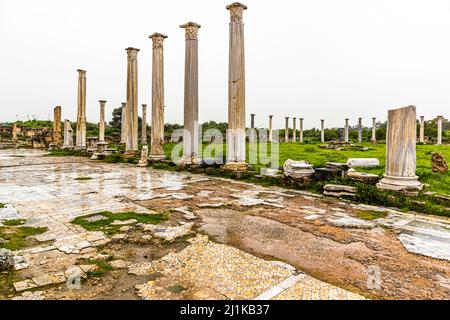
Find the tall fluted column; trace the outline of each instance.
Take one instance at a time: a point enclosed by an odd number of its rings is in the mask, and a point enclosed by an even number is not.
[[[76,71],[79,73],[78,78],[78,87],[77,110],[77,117],[76,138],[76,149],[86,149],[86,71],[80,69]]]
[[[149,36],[153,42],[152,80],[152,102],[151,137],[151,145],[149,158],[155,160],[161,160],[165,158],[164,149],[163,150],[164,138],[164,61],[163,57],[164,47],[163,49],[164,40],[167,36],[159,33],[155,33]]]
[[[147,144],[147,104],[142,104],[142,115],[141,134],[141,143],[143,144]]]
[[[407,107],[388,111],[388,117],[386,139],[386,169],[384,177],[377,185],[378,188],[387,190],[402,191],[409,193],[415,193],[423,188],[416,175],[416,143],[417,139],[416,110],[416,106]]]
[[[294,116],[293,121],[293,131],[292,142],[295,143],[296,143],[297,139],[296,138],[296,129],[297,131],[296,124],[296,119]]]
[[[437,133],[437,145],[442,145],[442,132],[443,116],[438,116],[437,119],[437,128],[438,126]]]
[[[61,106],[58,106],[54,108],[54,112],[53,131],[52,139],[53,141],[53,145],[56,147],[60,147],[62,139],[61,134]]]
[[[347,142],[348,144],[349,140],[349,118],[346,118],[345,121],[345,142]]]
[[[377,142],[376,135],[376,117],[373,117],[372,120],[372,134],[371,141],[372,143],[376,143]]]
[[[127,58],[128,63],[127,72],[127,93],[126,114],[125,118],[126,122],[125,139],[126,143],[125,150],[127,154],[134,155],[138,150],[138,64],[137,55],[140,50],[135,48],[126,48],[127,54]]]
[[[271,142],[273,141],[273,115],[271,115],[269,116],[269,120],[268,137],[268,141]]]
[[[100,105],[100,112],[99,131],[99,142],[105,142],[105,105],[107,101],[103,100],[101,100],[99,101]]]
[[[230,12],[230,17],[229,32],[230,36],[229,43],[229,66],[228,99],[228,120],[227,143],[227,163],[224,168],[239,170],[241,169],[245,170],[248,167],[245,162],[246,160],[246,142],[245,123],[246,119],[245,106],[245,65],[244,42],[244,34],[243,11],[247,9],[245,5],[238,3],[234,3],[226,7]]]
[[[126,102],[124,102],[122,103],[121,112],[121,143],[125,144],[126,142],[126,127],[127,123],[126,118]]]
[[[304,142],[303,132],[304,128],[303,126],[304,118],[299,118],[299,131],[300,129],[299,136],[299,142],[302,143]]]
[[[325,141],[325,130],[324,119],[321,119],[321,142],[324,143]]]
[[[362,118],[358,118],[358,143],[361,144],[362,142]]]
[[[285,143],[288,143],[289,141],[289,119],[290,119],[289,117],[285,117]]]
[[[425,125],[424,116],[420,116],[420,127],[419,142],[421,143],[425,143],[424,133],[425,133],[424,131],[425,127],[424,127]]]

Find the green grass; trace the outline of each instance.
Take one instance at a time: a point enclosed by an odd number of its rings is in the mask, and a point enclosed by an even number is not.
[[[55,151],[51,151],[48,155],[47,153],[46,156],[56,157],[73,156],[82,156],[82,151],[76,150],[53,150]]]
[[[0,209],[7,207],[6,206],[5,204],[1,203],[0,204]]]
[[[7,249],[12,250],[18,250],[34,245],[35,241],[28,238],[28,237],[36,235],[41,234],[47,231],[47,228],[38,228],[26,226],[7,226],[3,227],[0,227],[0,238],[6,240],[2,246]]]
[[[17,226],[25,224],[26,220],[24,219],[15,219],[11,220],[6,220],[2,222],[4,224],[2,225],[9,226]]]
[[[93,180],[93,178],[89,177],[78,177],[73,180],[80,181],[84,181]]]
[[[133,212],[126,212],[114,213],[107,211],[103,212],[87,215],[89,216],[78,217],[71,222],[81,226],[85,229],[89,231],[103,231],[108,235],[112,235],[118,232],[122,226],[118,225],[111,225],[115,221],[123,221],[127,220],[134,219],[138,221],[138,223],[153,224],[158,224],[168,219],[168,213],[148,214],[141,214]],[[96,216],[99,215],[106,217],[106,219],[97,221],[93,221],[91,222],[85,219],[94,216]]]
[[[366,220],[374,220],[387,217],[389,215],[385,212],[373,211],[369,210],[367,211],[358,211],[355,213],[358,218]]]

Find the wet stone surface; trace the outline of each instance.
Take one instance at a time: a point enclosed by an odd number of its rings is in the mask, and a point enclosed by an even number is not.
[[[23,218],[27,226],[48,228],[46,232],[35,236],[37,244],[14,252],[16,262],[13,288],[0,288],[0,298],[29,299],[249,299],[361,299],[365,298],[410,299],[424,298],[449,299],[450,277],[450,224],[448,219],[400,212],[390,209],[355,204],[299,191],[271,188],[204,176],[154,170],[123,164],[107,164],[74,157],[43,157],[39,151],[13,150],[21,157],[13,157],[10,150],[0,150],[0,202],[7,205],[0,210],[0,221]],[[168,219],[157,225],[138,223],[136,219],[114,220],[117,233],[107,234],[100,231],[89,231],[71,222],[76,218],[89,215],[86,220],[93,223],[100,223],[107,218],[100,214],[106,211],[114,213],[131,212],[147,214],[168,213]],[[68,289],[67,284],[74,269],[79,270],[80,287]],[[369,220],[361,218],[364,212],[385,212],[385,217]]]

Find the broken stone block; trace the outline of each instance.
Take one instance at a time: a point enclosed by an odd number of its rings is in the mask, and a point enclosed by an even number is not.
[[[346,196],[353,196],[356,194],[357,190],[356,188],[350,186],[340,185],[333,185],[329,184],[329,185],[324,186],[324,190],[323,194],[327,196],[339,197]]]
[[[43,274],[45,275],[36,276],[38,277],[33,277],[32,280],[36,285],[40,287],[41,286],[46,286],[52,284],[53,284],[53,280],[51,278],[49,274]]]
[[[95,222],[105,220],[109,219],[108,218],[102,215],[96,215],[89,217],[83,219],[86,221],[91,222]]]
[[[270,168],[261,168],[260,173],[262,176],[273,177],[278,177],[280,171],[278,169]]]
[[[295,179],[308,178],[313,176],[315,172],[314,168],[313,170],[313,165],[310,164],[305,161],[296,161],[289,159],[284,163],[283,167],[285,176],[288,177]]]
[[[371,184],[376,184],[380,179],[378,175],[360,172],[359,172],[352,168],[347,172],[345,176],[349,179],[353,181],[364,182],[362,183]]]
[[[129,220],[122,221],[120,220],[115,220],[115,221],[111,223],[111,225],[118,226],[122,226],[127,225],[134,224],[138,222],[136,219],[131,219]]]
[[[10,269],[14,268],[15,263],[14,258],[14,256],[10,250],[4,249],[0,249],[0,271],[10,270]]]
[[[315,179],[319,181],[324,181],[336,178],[342,176],[342,171],[341,169],[331,168],[316,168],[315,171]]]
[[[441,153],[432,153],[432,171],[435,173],[447,173],[448,171],[448,166],[445,159],[444,155]]]
[[[126,268],[131,265],[131,263],[127,261],[119,260],[115,260],[108,263],[115,269],[122,269]]]
[[[26,280],[14,283],[13,285],[16,291],[18,292],[27,290],[32,289],[38,287],[32,280],[28,279]]]
[[[375,167],[380,166],[380,163],[378,159],[374,158],[350,158],[347,161],[347,165],[348,163],[349,167]]]

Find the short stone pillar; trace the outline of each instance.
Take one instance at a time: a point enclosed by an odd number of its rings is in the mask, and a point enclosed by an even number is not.
[[[77,116],[76,137],[76,149],[80,150],[82,149],[86,149],[86,71],[80,69],[77,70],[78,74],[78,87],[77,110]]]
[[[285,143],[288,143],[289,141],[289,119],[290,119],[289,117],[285,117]]]
[[[179,27],[185,29],[185,67],[184,90],[184,124],[183,147],[183,156],[181,160],[181,164],[194,164],[199,163],[200,159],[199,154],[199,125],[198,121],[199,109],[199,97],[198,74],[199,65],[198,40],[198,32],[201,27],[202,26],[194,22],[189,22]]]
[[[437,145],[442,145],[442,130],[443,120],[443,116],[438,116],[437,119]]]
[[[54,118],[53,125],[52,138],[53,146],[57,148],[61,146],[62,139],[61,130],[61,106],[58,106],[54,108]]]
[[[269,121],[268,136],[268,140],[269,142],[273,142],[273,115],[270,115],[269,117]]]
[[[362,118],[358,118],[358,143],[361,144],[363,139],[362,138]]]
[[[324,119],[321,119],[321,142],[324,143],[325,141],[325,130]]]
[[[386,169],[384,177],[376,186],[380,189],[404,192],[413,196],[423,189],[423,185],[418,180],[416,173],[416,142],[417,138],[416,113],[416,106],[407,107],[388,111],[388,115],[386,139]]]
[[[293,121],[293,131],[292,142],[295,143],[296,143],[297,139],[296,138],[296,130],[297,132],[296,123],[296,119],[294,116]]]
[[[302,143],[304,142],[304,135],[303,130],[304,132],[304,118],[299,118],[299,142]]]
[[[18,142],[17,131],[17,123],[13,123],[11,127],[12,143],[16,143]]]
[[[129,155],[135,155],[138,150],[138,62],[137,57],[139,49],[129,47],[126,49],[127,55],[127,91],[126,114],[125,119],[126,123],[125,136],[125,153]]]
[[[376,135],[376,117],[373,117],[372,120],[372,134],[371,141],[372,143],[376,143],[377,142]]]
[[[141,143],[143,144],[147,144],[147,104],[142,104],[142,114],[141,133]]]
[[[346,118],[345,121],[345,127],[344,140],[347,144],[349,141],[349,118]]]
[[[425,125],[424,116],[420,116],[420,125],[419,142],[421,143],[425,143]]]
[[[126,144],[126,107],[126,102],[122,102],[121,113],[121,139],[120,143]]]
[[[139,161],[137,166],[140,167],[146,167],[148,164],[148,146],[146,145],[142,147],[141,153],[141,157],[140,161]]]
[[[245,100],[245,61],[244,38],[244,32],[243,13],[247,6],[236,2],[226,7],[230,12],[229,35],[230,35],[229,44],[229,64],[228,99],[228,119],[227,142],[227,162],[224,168],[238,171],[247,169],[246,158],[246,140],[245,123],[246,119]]]
[[[149,36],[153,42],[152,78],[152,108],[151,131],[151,145],[149,158],[156,161],[165,159],[165,155],[163,147],[164,141],[164,53],[164,40],[167,36],[159,33],[155,33]]]
[[[105,142],[105,105],[107,101],[103,100],[99,100],[100,106],[100,111],[99,130],[99,142]]]
[[[64,149],[68,149],[73,148],[73,130],[70,122],[67,118],[64,122],[64,142],[63,147]]]

